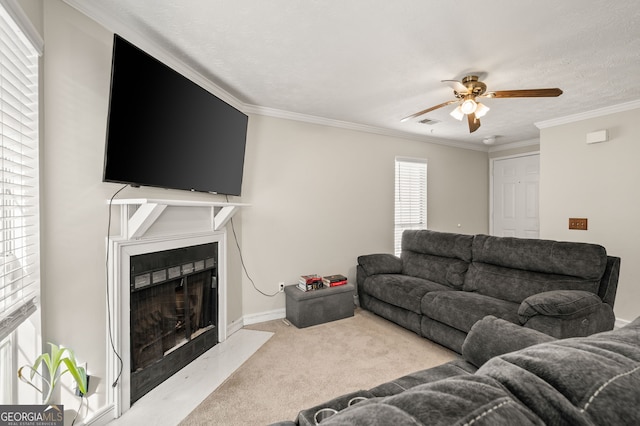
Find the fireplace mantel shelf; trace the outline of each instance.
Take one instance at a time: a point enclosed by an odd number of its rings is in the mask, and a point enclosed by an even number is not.
[[[138,198],[134,199],[114,199],[111,204],[121,206],[121,215],[124,234],[129,240],[141,238],[167,207],[206,207],[211,209],[212,223],[212,230],[217,231],[224,227],[237,211],[241,207],[248,206],[248,204],[217,201],[172,200],[166,199],[157,199]],[[139,206],[133,214],[129,215],[129,206]]]

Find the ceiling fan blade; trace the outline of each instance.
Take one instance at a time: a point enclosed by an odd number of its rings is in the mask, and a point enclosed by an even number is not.
[[[401,120],[401,122],[404,122],[414,118],[418,117],[427,113],[434,110],[438,109],[456,102],[458,102],[457,98],[456,100],[454,100],[448,101],[443,103],[426,109],[406,117]]]
[[[447,84],[454,89],[457,93],[462,94],[466,94],[469,92],[468,91],[467,87],[463,85],[460,81],[456,80],[442,80],[441,82]]]
[[[467,115],[468,122],[470,133],[472,133],[476,131],[481,125],[480,120],[475,116],[475,112]]]
[[[564,92],[558,88],[547,88],[545,89],[536,89],[518,90],[496,91],[486,93],[483,97],[496,98],[508,98],[531,97],[556,97],[562,94]]]

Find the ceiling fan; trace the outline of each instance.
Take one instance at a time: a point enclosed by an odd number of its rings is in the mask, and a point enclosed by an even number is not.
[[[423,110],[402,119],[402,122],[418,117],[432,111],[458,102],[458,106],[450,113],[455,119],[462,120],[466,114],[469,127],[470,133],[476,131],[481,125],[479,118],[485,115],[490,110],[487,106],[479,102],[477,98],[510,98],[533,97],[557,97],[563,93],[561,89],[557,88],[493,91],[486,92],[486,84],[478,80],[478,76],[470,75],[463,78],[461,82],[456,80],[442,80],[443,83],[447,83],[453,88],[455,99],[443,103]]]

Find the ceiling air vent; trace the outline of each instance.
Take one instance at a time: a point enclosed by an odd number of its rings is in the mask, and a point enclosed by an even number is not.
[[[427,118],[424,119],[419,121],[419,123],[427,125],[434,125],[440,122],[439,120],[435,120]]]

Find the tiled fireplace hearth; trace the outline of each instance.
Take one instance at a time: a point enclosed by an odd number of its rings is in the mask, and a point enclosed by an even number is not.
[[[111,322],[110,334],[114,349],[109,342],[107,378],[110,385],[108,398],[113,407],[115,417],[119,417],[150,390],[211,347],[226,339],[226,259],[227,237],[225,226],[241,204],[168,200],[133,199],[129,200],[114,200],[113,204],[120,205],[120,235],[109,237],[109,310]]]

